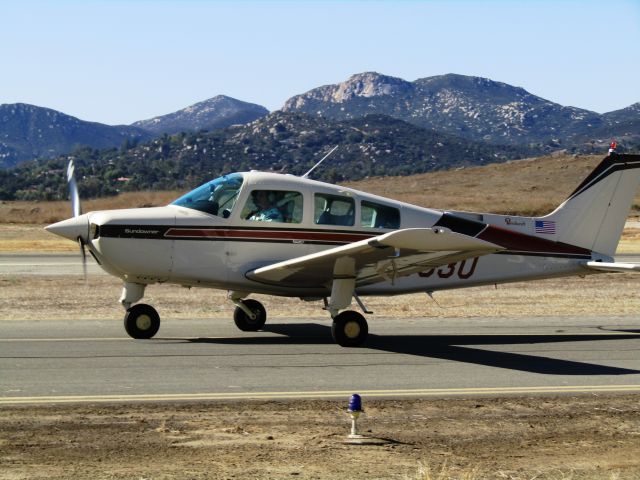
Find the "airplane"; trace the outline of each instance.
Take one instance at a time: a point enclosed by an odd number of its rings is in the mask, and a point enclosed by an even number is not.
[[[154,307],[140,302],[148,285],[162,283],[227,290],[227,297],[235,306],[233,319],[240,331],[261,331],[268,317],[265,307],[249,295],[263,294],[323,302],[333,321],[331,330],[334,341],[344,347],[362,346],[368,336],[368,324],[363,314],[349,308],[354,299],[365,315],[369,313],[361,298],[372,295],[383,296],[450,289],[607,272],[640,271],[640,264],[614,262],[614,255],[640,179],[640,154],[617,154],[613,149],[560,206],[546,216],[534,217],[440,210],[417,206],[333,184],[316,181],[304,176],[253,171],[226,174],[204,184],[163,207],[97,211],[82,214],[72,161],[67,169],[74,217],[45,227],[47,231],[79,243],[85,263],[85,247],[104,271],[124,281],[120,304],[125,308],[124,328],[133,339],[151,339],[160,329],[160,316]]]

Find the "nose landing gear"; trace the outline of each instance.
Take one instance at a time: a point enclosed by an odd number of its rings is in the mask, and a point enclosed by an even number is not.
[[[127,309],[124,319],[124,326],[127,333],[134,339],[148,339],[153,337],[158,331],[160,327],[160,319],[159,315],[155,309],[149,305],[145,304],[137,304]]]

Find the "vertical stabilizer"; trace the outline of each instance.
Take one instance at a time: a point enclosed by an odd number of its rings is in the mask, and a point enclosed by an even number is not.
[[[558,241],[592,250],[612,257],[615,252],[640,181],[640,155],[619,155],[614,153],[604,159],[562,204],[553,212],[541,219],[555,222],[558,229]]]

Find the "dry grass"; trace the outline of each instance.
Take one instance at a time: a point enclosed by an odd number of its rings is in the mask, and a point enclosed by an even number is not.
[[[512,161],[505,163],[403,177],[381,177],[346,183],[346,186],[422,206],[445,209],[490,212],[506,214],[537,215],[547,213],[563,201],[601,160],[603,156],[568,156],[564,155]],[[0,202],[0,223],[43,224],[55,222],[70,217],[70,207],[68,201],[52,202]],[[84,201],[83,206],[84,211],[166,205],[185,192],[171,191],[155,192],[130,192],[114,197]],[[634,203],[640,206],[640,195]]]
[[[50,224],[68,218],[72,215],[70,203],[66,201],[36,202],[17,201],[5,201],[0,203],[0,223],[31,224]],[[145,191],[141,192],[128,192],[112,197],[88,200],[82,202],[83,211],[87,212],[100,210],[147,207],[167,205],[185,192],[172,191]]]
[[[492,473],[482,472],[480,466],[470,467],[467,466],[462,468],[448,465],[446,461],[437,467],[432,466],[427,463],[419,463],[415,477],[407,477],[407,480],[475,480],[486,479],[523,480],[575,480],[580,479],[621,480],[624,478],[631,480],[640,478],[640,476],[634,475],[632,477],[622,476],[619,471],[605,473],[595,472],[591,474],[583,471],[578,471],[571,469],[558,469],[550,471],[533,473],[529,473],[497,471]]]
[[[372,178],[358,182],[346,183],[350,187],[418,205],[446,209],[489,212],[507,214],[537,215],[549,212],[563,201],[601,160],[602,156],[548,156],[533,159],[512,161],[505,163],[404,177]],[[32,251],[55,252],[74,251],[78,248],[72,243],[44,232],[42,226],[70,217],[70,207],[67,201],[51,202],[0,202],[0,252]],[[157,192],[131,192],[112,197],[83,202],[84,211],[166,205],[183,193],[175,191]],[[640,252],[640,229],[627,229],[619,248],[618,253]],[[640,203],[640,197],[636,197],[633,214],[638,215],[637,207]]]
[[[468,467],[462,469],[449,466],[445,460],[439,467],[434,467],[427,463],[423,463],[419,464],[415,478],[415,480],[476,480],[484,477],[479,475],[479,467],[470,468]]]
[[[44,225],[14,224],[0,224],[0,253],[24,253],[31,252],[54,253],[78,251],[78,246],[73,242],[51,234],[44,230]]]
[[[632,253],[636,253],[640,252],[640,228],[626,228],[623,233],[623,235],[617,249],[617,254]]]
[[[514,215],[539,215],[548,213],[561,203],[593,169],[602,160],[602,156],[547,156],[538,158],[512,161],[505,163],[424,174],[407,177],[390,177],[374,178],[346,184],[347,186],[418,205],[442,209],[487,212]],[[635,204],[640,206],[640,196],[636,196]]]
[[[544,280],[538,282],[516,283],[506,285],[437,292],[434,295],[436,303],[424,294],[416,294],[391,297],[369,297],[365,299],[367,306],[376,313],[369,318],[374,322],[377,317],[430,318],[454,318],[509,317],[514,319],[551,314],[560,316],[635,315],[640,309],[640,296],[630,294],[637,290],[637,276],[633,274],[600,274],[581,278]],[[51,277],[37,276],[6,276],[0,276],[0,319],[7,320],[31,319],[120,319],[124,312],[117,302],[122,288],[120,279],[104,275],[90,277],[87,285],[80,276]],[[155,306],[164,318],[231,318],[234,306],[226,299],[226,292],[207,289],[187,289],[167,284],[148,286],[144,301]],[[322,309],[321,302],[303,302],[295,298],[284,298],[255,295],[265,306],[271,318],[293,317],[329,322],[329,317]],[[541,299],[548,308],[541,312],[540,307]]]

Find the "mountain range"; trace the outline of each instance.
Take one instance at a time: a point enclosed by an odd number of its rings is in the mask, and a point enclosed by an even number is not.
[[[300,175],[306,172],[335,144],[340,148],[313,174],[313,178],[333,182],[355,180],[370,176],[403,175],[498,162],[525,156],[529,148],[509,145],[497,146],[428,130],[385,115],[370,115],[353,119],[337,121],[303,113],[277,111],[250,123],[215,131],[167,135],[139,145],[101,150],[86,148],[53,159],[25,163],[9,170],[0,170],[0,200],[46,200],[66,198],[65,166],[71,157],[75,162],[81,197],[88,198],[115,194],[121,191],[157,190],[185,190],[225,173],[255,169]]]
[[[519,158],[561,150],[576,153],[605,152],[610,139],[617,138],[621,151],[640,148],[640,103],[605,114],[560,105],[533,95],[521,88],[482,78],[451,74],[408,81],[371,72],[354,75],[342,83],[319,87],[287,100],[282,109],[269,114],[264,107],[220,95],[173,113],[120,126],[110,126],[81,120],[50,109],[22,104],[0,105],[0,167],[0,200],[66,198],[64,166],[72,157],[82,178],[81,187],[84,196],[110,195],[123,190],[150,189],[186,189],[222,173],[252,168],[301,174],[310,168],[328,146],[340,145],[333,162],[318,172],[319,178],[330,181],[351,180],[376,175],[404,175]]]
[[[220,95],[170,114],[136,122],[131,125],[111,126],[94,122],[88,122],[51,109],[25,104],[0,104],[0,168],[7,168],[28,160],[40,158],[48,158],[71,152],[76,148],[86,146],[98,149],[133,145],[150,140],[164,134],[174,134],[183,131],[215,130],[235,124],[244,124],[268,114],[268,110],[260,106]]]
[[[534,95],[521,88],[484,78],[451,74],[422,78],[412,82],[374,72],[357,74],[338,84],[322,86],[292,97],[282,107],[282,111],[307,113],[335,120],[349,120],[369,114],[386,115],[420,127],[476,141],[534,147],[547,151],[575,147],[587,150],[593,142],[605,142],[616,136],[620,142],[638,139],[640,124],[640,102],[623,109],[603,114],[570,106],[563,106]],[[24,104],[0,104],[0,167],[7,168],[26,160],[51,157],[69,152],[80,145],[99,149],[119,146],[126,142],[137,144],[165,134],[221,129],[236,124],[246,124],[270,113],[265,107],[219,95],[175,112],[126,125],[113,126],[84,121],[50,109]]]
[[[111,126],[99,123],[83,121],[55,110],[21,103],[0,105],[0,167],[8,168],[24,161],[36,158],[48,158],[68,152],[77,147],[88,145],[98,149],[106,148],[121,144],[126,141],[135,143],[152,139],[154,135],[140,128],[125,125]]]
[[[311,113],[338,120],[354,118],[371,113],[385,114],[422,127],[478,141],[557,148],[559,146],[575,146],[612,134],[621,137],[638,134],[640,119],[640,102],[618,111],[602,114],[579,108],[563,106],[534,95],[521,88],[483,78],[453,74],[423,78],[411,82],[373,72],[352,75],[346,82],[319,87],[287,100],[282,110]]]

